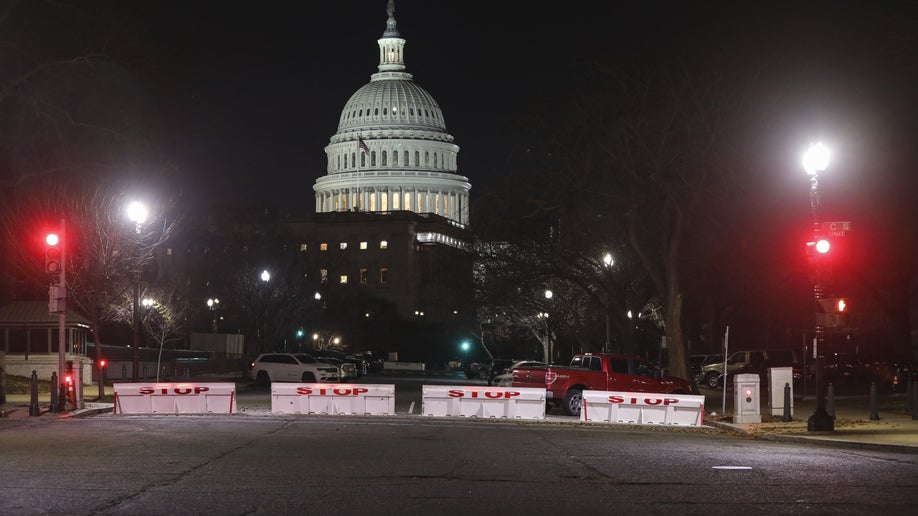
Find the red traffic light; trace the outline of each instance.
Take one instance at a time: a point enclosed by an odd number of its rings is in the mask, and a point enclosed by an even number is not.
[[[815,242],[815,248],[817,252],[821,254],[825,254],[829,252],[831,248],[831,245],[829,241],[825,239],[821,239]]]
[[[847,304],[847,300],[843,298],[839,298],[836,302],[836,311],[841,313],[846,311],[848,306]]]
[[[104,359],[100,359],[99,363],[99,367],[102,368],[103,368],[107,365],[107,361]]]
[[[50,233],[46,236],[45,240],[48,246],[57,246],[60,240],[57,234],[53,233]]]

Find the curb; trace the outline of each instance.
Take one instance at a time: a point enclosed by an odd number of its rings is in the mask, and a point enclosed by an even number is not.
[[[874,443],[829,439],[814,437],[794,435],[771,434],[764,436],[766,439],[777,442],[786,442],[819,446],[833,448],[841,448],[871,451],[893,452],[897,453],[918,454],[918,447],[914,446],[890,444]]]

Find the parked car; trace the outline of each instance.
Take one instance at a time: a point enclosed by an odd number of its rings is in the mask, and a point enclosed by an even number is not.
[[[494,377],[494,378],[490,384],[502,387],[510,387],[512,384],[512,372],[514,369],[534,367],[543,367],[547,365],[546,362],[523,360],[515,362],[509,367],[504,369],[504,372]]]
[[[367,372],[376,372],[382,370],[384,361],[382,358],[376,355],[372,351],[363,352],[355,353],[354,356],[366,362],[367,366]]]
[[[492,362],[471,362],[463,364],[463,368],[465,376],[470,379],[475,378],[486,380],[490,378],[492,366]]]
[[[796,353],[789,349],[773,349],[769,350],[737,351],[728,357],[726,375],[728,383],[734,374],[758,374],[764,378],[768,368],[775,367],[799,367]],[[715,361],[702,366],[698,383],[706,385],[711,388],[717,388],[724,381],[724,361]]]
[[[505,374],[512,372],[512,367],[515,361],[512,359],[495,358],[490,365],[488,373],[488,385],[496,385],[496,377]]]
[[[333,359],[351,364],[354,366],[354,371],[348,373],[348,378],[358,378],[368,370],[368,366],[365,361],[361,358],[356,357],[337,350],[313,350],[310,354],[315,357],[326,362],[326,359]]]
[[[326,356],[316,358],[325,363],[335,365],[338,369],[340,382],[348,381],[359,378],[359,374],[355,365],[354,364],[338,358]]]
[[[719,361],[723,361],[723,355],[709,354],[689,355],[689,365],[690,373],[697,383],[702,381],[702,370],[703,366]]]
[[[339,370],[337,366],[321,362],[310,355],[306,354],[278,353],[267,353],[259,355],[251,365],[251,378],[261,385],[267,385],[273,382],[300,382],[304,383],[325,382],[339,382]]]

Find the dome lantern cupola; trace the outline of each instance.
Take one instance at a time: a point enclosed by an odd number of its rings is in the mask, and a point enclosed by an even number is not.
[[[394,15],[395,11],[394,0],[389,0],[387,11],[388,17],[386,30],[378,41],[380,49],[380,63],[378,67],[380,72],[393,71],[401,71],[405,69],[404,60],[404,48],[405,40],[401,38],[397,28],[397,23]]]

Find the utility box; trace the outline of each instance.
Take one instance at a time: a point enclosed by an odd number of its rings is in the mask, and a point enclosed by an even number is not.
[[[785,385],[790,386],[789,399],[790,416],[793,417],[794,404],[793,387],[793,367],[779,367],[777,368],[769,368],[768,372],[769,400],[769,406],[772,416],[779,416],[784,414],[785,396]]]
[[[734,376],[734,415],[733,422],[738,424],[757,423],[761,423],[760,402],[760,378],[758,374],[739,374]]]

